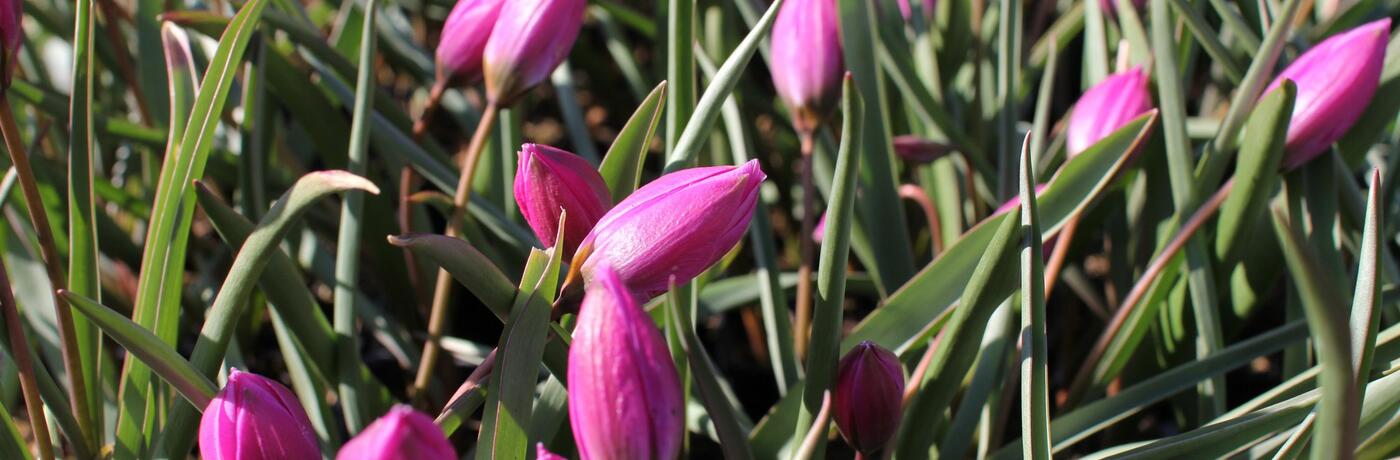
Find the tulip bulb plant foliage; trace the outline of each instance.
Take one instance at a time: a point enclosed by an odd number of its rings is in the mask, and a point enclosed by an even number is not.
[[[1400,47],[1392,25],[1400,6],[1390,1],[1016,0],[241,0],[0,0],[0,459],[640,459],[1393,458],[1400,455],[1400,319],[1396,172],[1400,166]]]

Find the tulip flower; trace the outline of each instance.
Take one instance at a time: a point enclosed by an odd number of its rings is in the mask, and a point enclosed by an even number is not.
[[[610,193],[602,177],[588,162],[569,152],[540,144],[524,144],[519,152],[518,167],[514,185],[514,196],[523,216],[539,239],[548,247],[554,244],[558,236],[560,211],[568,211],[564,234],[564,257],[572,258],[580,243],[612,205]]]
[[[547,450],[543,443],[537,443],[536,450],[536,460],[566,460],[566,458],[560,455],[554,453]]]
[[[457,455],[441,428],[436,425],[431,418],[405,405],[397,405],[366,428],[342,447],[337,455],[336,460],[455,460]]]
[[[740,166],[722,166],[691,168],[667,174],[639,189],[608,212],[596,225],[580,246],[573,263],[581,267],[586,280],[593,280],[602,266],[610,266],[634,292],[649,297],[667,291],[672,277],[678,285],[689,281],[716,262],[737,243],[748,227],[764,176],[755,159]]]
[[[482,66],[483,54],[505,0],[458,0],[445,22],[436,54],[439,81],[454,80],[469,84],[474,83],[482,78]]]
[[[204,460],[250,460],[321,459],[320,449],[307,414],[290,391],[279,383],[261,376],[232,369],[229,374],[226,384],[204,409],[199,429],[199,449]]]
[[[566,58],[578,35],[584,18],[585,0],[508,0],[502,8],[484,52],[484,72],[488,98],[500,106],[508,105],[523,92],[540,83]]]
[[[683,403],[679,378],[665,341],[656,325],[615,271],[605,265],[595,270],[595,278],[586,290],[570,350],[567,374],[570,419],[575,441],[582,459],[674,459],[678,456],[684,428]]]
[[[16,58],[23,39],[21,0],[0,0],[0,91],[8,89],[13,71],[17,62]]]
[[[840,360],[832,400],[833,418],[844,438],[858,451],[866,455],[875,454],[883,450],[898,428],[902,415],[902,401],[905,383],[902,367],[894,354],[870,341],[863,341]]]
[[[792,112],[794,126],[800,132],[811,133],[834,107],[844,74],[843,58],[837,19],[836,0],[789,0],[782,6],[772,27],[771,38],[771,72],[777,92]]]
[[[904,161],[914,164],[927,164],[945,156],[952,151],[952,147],[914,135],[900,135],[893,138],[893,145],[895,153]]]
[[[1072,157],[1082,152],[1134,119],[1153,109],[1151,97],[1147,87],[1148,77],[1141,67],[1136,67],[1127,71],[1110,75],[1084,93],[1075,105],[1068,125],[1067,142],[1068,154]]]
[[[1385,57],[1390,22],[1388,18],[1372,22],[1332,37],[1314,46],[1281,72],[1262,95],[1274,90],[1285,79],[1291,80],[1297,85],[1297,93],[1287,135],[1283,169],[1293,169],[1325,152],[1331,145],[1342,137],[1360,117],[1377,89]]]

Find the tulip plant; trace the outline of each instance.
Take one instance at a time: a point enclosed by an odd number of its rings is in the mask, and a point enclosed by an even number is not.
[[[1370,0],[465,0],[0,0],[0,459],[434,460],[472,458],[613,460],[703,458],[749,459],[1392,458],[1400,456],[1400,282],[1397,173],[1400,169],[1400,2]]]

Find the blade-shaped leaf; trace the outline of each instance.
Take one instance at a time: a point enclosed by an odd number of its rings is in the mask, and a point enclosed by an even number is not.
[[[619,202],[637,188],[640,181],[641,169],[662,115],[666,100],[667,83],[663,81],[644,99],[616,137],[599,167],[599,171],[610,191],[614,202]]]

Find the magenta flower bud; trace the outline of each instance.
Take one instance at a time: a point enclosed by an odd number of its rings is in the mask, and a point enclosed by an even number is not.
[[[468,84],[474,83],[482,78],[483,54],[502,6],[506,0],[458,0],[445,22],[436,54],[439,81],[453,80]]]
[[[366,428],[342,447],[337,455],[336,460],[455,460],[457,455],[441,428],[436,425],[431,418],[405,405],[397,405]]]
[[[519,154],[518,167],[514,185],[515,198],[523,216],[545,247],[551,247],[557,239],[560,214],[561,209],[567,212],[563,254],[566,259],[571,259],[581,242],[612,205],[611,197],[603,178],[588,162],[571,153],[545,145],[524,143]]]
[[[575,262],[580,265],[586,280],[592,280],[602,266],[611,266],[630,289],[641,295],[650,297],[668,290],[673,276],[677,285],[686,283],[715,263],[738,242],[748,228],[764,175],[755,159],[741,165],[691,168],[667,174],[639,189],[608,212],[597,224],[579,247]]]
[[[1375,21],[1329,38],[1308,50],[1278,75],[1263,94],[1273,91],[1285,78],[1296,83],[1297,93],[1287,135],[1283,165],[1284,170],[1292,169],[1318,156],[1344,135],[1363,113],[1377,89],[1385,57],[1390,22],[1388,18]]]
[[[679,378],[665,341],[653,320],[641,307],[636,298],[616,272],[606,265],[596,269],[594,281],[587,287],[570,348],[567,374],[570,419],[575,441],[582,460],[635,459],[674,459],[678,456],[684,428],[683,403]]]
[[[17,59],[18,50],[21,46],[23,37],[22,22],[21,0],[0,0],[0,91],[8,89]]]
[[[290,391],[276,381],[254,374],[231,369],[226,384],[204,409],[199,428],[199,449],[204,460],[249,460],[316,459],[321,458],[321,452],[307,414]]]
[[[562,456],[549,451],[544,445],[543,443],[537,443],[536,448],[536,460],[568,460]]]
[[[912,21],[912,8],[909,0],[897,0],[897,7],[905,21]],[[937,0],[923,0],[922,14],[926,20],[931,20],[933,17],[935,9],[937,4]]]
[[[792,113],[794,126],[800,132],[811,132],[822,122],[833,107],[845,72],[839,33],[835,0],[789,0],[782,6],[772,27],[771,40],[771,72],[776,90]]]
[[[1084,93],[1075,105],[1068,125],[1067,142],[1068,154],[1072,157],[1082,152],[1134,119],[1153,109],[1151,96],[1147,88],[1148,77],[1141,67],[1135,67],[1127,71],[1110,75]]]
[[[484,73],[488,97],[491,101],[501,105],[508,105],[526,90],[542,82],[566,58],[578,35],[584,18],[585,0],[509,0],[502,8],[484,52]]]
[[[832,400],[833,418],[843,436],[857,450],[868,455],[880,452],[896,432],[902,417],[902,403],[905,381],[901,364],[893,353],[869,341],[863,341],[844,356],[839,363]]]
[[[900,135],[893,138],[893,145],[895,153],[904,161],[915,164],[925,164],[930,163],[951,153],[953,149],[949,146],[942,144],[914,135]]]
[[[812,232],[811,237],[816,243],[822,243],[824,236],[826,220],[826,214],[823,213],[814,227]]]

